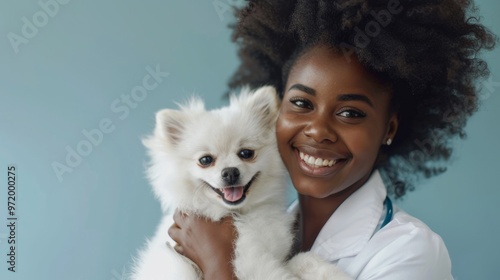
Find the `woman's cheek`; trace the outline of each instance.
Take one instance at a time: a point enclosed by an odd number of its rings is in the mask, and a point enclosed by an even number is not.
[[[288,165],[292,155],[292,146],[297,135],[300,131],[300,121],[297,117],[290,114],[282,113],[279,117],[276,124],[276,133],[278,149],[281,157],[287,167],[289,167]]]
[[[300,136],[301,131],[304,126],[304,123],[306,123],[306,117],[301,115],[290,113],[284,113],[279,116],[277,121],[276,130],[278,145],[289,145],[294,143],[298,136]]]
[[[350,131],[344,131],[343,139],[350,152],[353,154],[355,160],[359,162],[364,162],[369,165],[372,163],[374,163],[379,151],[380,145],[380,134],[377,130],[371,129],[361,129],[354,129]]]

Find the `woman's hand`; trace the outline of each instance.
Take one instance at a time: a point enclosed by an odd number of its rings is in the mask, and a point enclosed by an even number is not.
[[[233,224],[233,219],[230,217],[225,217],[218,222],[214,222],[199,216],[176,211],[174,215],[174,223],[169,229],[168,234],[177,244],[174,248],[177,252],[192,260],[200,268],[203,273],[205,280],[209,280],[236,279],[231,261],[234,254],[234,249],[233,245],[237,234]]]

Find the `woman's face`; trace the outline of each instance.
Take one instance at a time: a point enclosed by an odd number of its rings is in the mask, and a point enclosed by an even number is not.
[[[352,192],[361,186],[370,176],[381,145],[385,144],[389,138],[393,139],[397,128],[397,115],[389,113],[390,97],[390,89],[363,68],[356,59],[347,61],[343,55],[325,46],[316,46],[298,58],[291,70],[285,88],[276,130],[279,151],[295,187],[300,194],[317,198],[324,198],[346,190]]]

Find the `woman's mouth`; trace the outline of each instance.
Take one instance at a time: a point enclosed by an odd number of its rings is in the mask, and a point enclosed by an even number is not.
[[[335,159],[330,159],[332,160],[327,159],[317,158],[314,157],[299,151],[299,155],[302,161],[303,161],[309,166],[313,168],[326,167],[331,167],[336,164],[337,160]]]
[[[302,151],[298,151],[298,155],[300,159],[299,164],[300,168],[306,173],[312,176],[328,176],[334,173],[340,169],[341,165],[346,162],[346,158],[323,158],[316,156],[311,155],[306,153]]]

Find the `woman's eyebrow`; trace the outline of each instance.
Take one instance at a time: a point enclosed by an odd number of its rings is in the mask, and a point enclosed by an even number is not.
[[[350,93],[346,94],[341,94],[337,96],[337,100],[340,101],[361,101],[366,103],[372,107],[374,107],[373,103],[371,101],[367,96],[360,94],[353,93]],[[289,91],[293,89],[299,90],[313,96],[316,96],[316,92],[313,88],[306,86],[302,84],[294,84],[287,90]]]
[[[360,94],[348,93],[350,94],[342,94],[337,96],[337,100],[340,101],[361,101],[366,103],[372,107],[374,107],[373,103],[371,101],[367,96]]]
[[[312,88],[309,87],[302,84],[294,84],[287,90],[289,91],[293,89],[296,89],[304,92],[310,95],[314,96],[316,95],[316,91]]]

